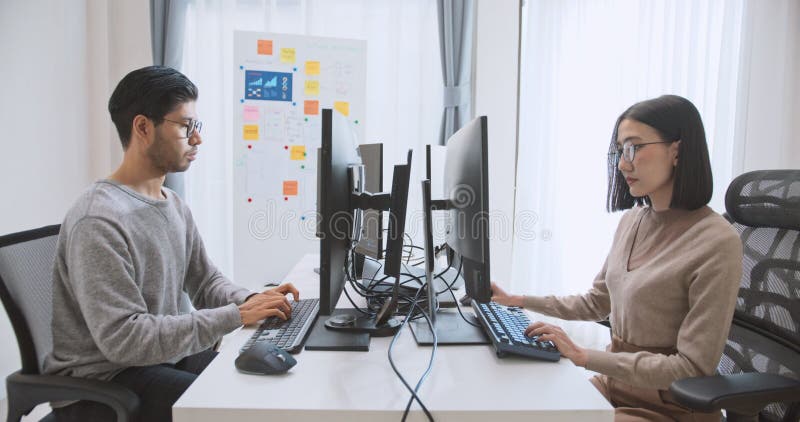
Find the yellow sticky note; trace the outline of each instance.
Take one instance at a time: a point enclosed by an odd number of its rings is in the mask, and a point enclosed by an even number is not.
[[[280,51],[280,61],[283,63],[295,63],[296,59],[296,50],[293,48],[281,48]]]
[[[283,195],[286,196],[296,196],[298,193],[298,181],[294,181],[288,180],[290,181],[284,181],[283,184]]]
[[[304,92],[306,96],[318,96],[320,92],[320,82],[316,80],[306,80],[304,85],[305,87]]]
[[[243,125],[243,140],[259,140],[259,129],[258,125]]]
[[[337,101],[335,102],[334,103],[334,109],[339,112],[345,116],[349,116],[349,102]]]
[[[305,160],[306,156],[306,147],[303,145],[296,145],[291,147],[290,152],[290,159],[293,160]]]
[[[305,71],[306,75],[319,75],[320,73],[320,62],[318,61],[306,61],[305,64]]]

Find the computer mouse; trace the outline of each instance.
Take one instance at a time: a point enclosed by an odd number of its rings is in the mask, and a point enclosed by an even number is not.
[[[235,361],[236,368],[241,372],[249,374],[266,375],[274,375],[286,373],[289,369],[293,367],[297,362],[289,353],[268,341],[257,341],[239,355]]]

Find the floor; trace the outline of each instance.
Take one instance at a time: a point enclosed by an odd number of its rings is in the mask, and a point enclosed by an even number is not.
[[[44,404],[38,406],[28,415],[22,418],[22,422],[34,421],[38,421],[46,416],[50,413],[51,409],[49,404]],[[3,398],[0,402],[0,420],[4,420],[7,416],[7,399]]]

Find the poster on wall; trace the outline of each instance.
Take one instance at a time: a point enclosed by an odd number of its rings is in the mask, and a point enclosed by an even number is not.
[[[280,283],[295,263],[306,254],[319,252],[316,231],[316,153],[321,141],[321,109],[330,108],[346,117],[352,122],[360,141],[365,134],[366,41],[283,34],[236,31],[234,35],[233,109],[234,231],[234,276],[237,282],[256,291],[267,283]]]

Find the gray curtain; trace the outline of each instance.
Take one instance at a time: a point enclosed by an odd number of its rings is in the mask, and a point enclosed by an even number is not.
[[[167,66],[180,71],[183,48],[183,37],[185,26],[185,17],[188,4],[188,0],[150,0],[151,26],[151,39],[153,64]],[[176,192],[179,196],[184,197],[185,192],[184,185],[184,173],[168,173],[164,185]]]
[[[183,37],[185,26],[185,19],[188,2],[184,0],[150,0],[151,24],[151,39],[153,64],[167,66],[180,71],[183,48]],[[166,175],[165,186],[175,191],[179,196],[184,197],[185,192],[184,185],[184,173],[170,173]],[[189,313],[195,309],[187,293],[181,292],[179,304],[179,313]]]
[[[469,120],[471,114],[473,26],[474,6],[474,0],[437,0],[439,35],[444,87],[444,108],[440,136],[440,144],[444,145],[447,139],[465,123]]]

